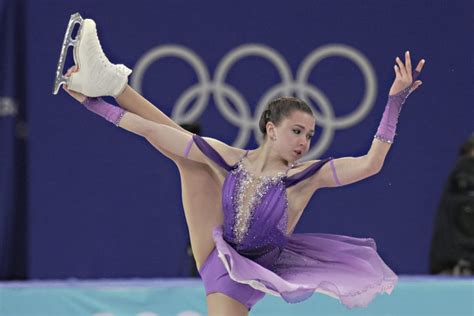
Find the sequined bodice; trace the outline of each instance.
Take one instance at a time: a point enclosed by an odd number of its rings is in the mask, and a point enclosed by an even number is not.
[[[248,230],[251,218],[254,214],[254,209],[262,202],[272,185],[278,185],[285,173],[281,172],[274,176],[255,176],[248,172],[246,168],[242,162],[239,162],[238,166],[233,172],[238,179],[234,190],[232,207],[235,218],[233,230],[234,238],[237,243],[242,243],[243,240]],[[280,220],[280,224],[286,224],[284,221]],[[285,227],[281,227],[283,232],[285,231]]]
[[[286,231],[288,222],[286,188],[282,180],[286,175],[284,171],[274,176],[264,176],[256,177],[249,173],[242,162],[239,162],[233,170],[229,172],[224,182],[222,199],[224,215],[224,237],[228,243],[232,244],[237,251],[250,255],[265,253],[274,249],[283,247],[286,241]]]

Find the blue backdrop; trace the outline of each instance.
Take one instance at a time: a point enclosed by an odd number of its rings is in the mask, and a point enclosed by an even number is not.
[[[0,1],[0,138],[0,279],[21,279],[26,277],[27,247],[27,176],[27,150],[26,97],[25,85],[26,75],[26,61],[25,38],[26,32],[24,23],[26,14],[24,1]]]
[[[396,272],[405,274],[426,273],[433,221],[443,184],[457,156],[457,148],[474,129],[472,40],[474,3],[470,1],[284,1],[205,1],[55,1],[27,1],[27,90],[26,99],[29,130],[28,176],[28,276],[32,278],[95,277],[167,277],[188,275],[190,261],[186,255],[187,235],[180,197],[179,175],[174,165],[140,138],[118,129],[85,110],[63,92],[58,97],[51,94],[54,72],[69,15],[75,12],[96,20],[102,45],[111,61],[125,64],[134,69],[133,85],[162,110],[180,120],[187,115],[201,124],[203,134],[248,148],[257,146],[253,134],[240,125],[258,117],[258,106],[282,84],[287,89],[298,87],[306,92],[319,117],[319,128],[314,143],[317,157],[358,156],[367,152],[382,114],[393,77],[394,58],[409,49],[414,60],[425,58],[427,62],[422,75],[423,86],[408,99],[401,114],[397,138],[381,173],[374,177],[351,186],[316,192],[296,230],[300,232],[325,232],[375,238],[381,255]],[[307,80],[296,80],[304,67],[308,71]],[[208,75],[208,89],[195,85],[204,83]]]

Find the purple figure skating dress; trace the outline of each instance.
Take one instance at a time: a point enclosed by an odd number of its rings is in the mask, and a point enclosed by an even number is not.
[[[224,214],[224,225],[215,228],[213,234],[216,246],[201,268],[200,272],[207,294],[221,292],[239,301],[250,309],[266,293],[282,297],[287,302],[294,303],[307,299],[316,291],[333,297],[349,308],[367,306],[376,294],[385,292],[390,294],[397,281],[397,276],[382,260],[377,253],[374,240],[329,234],[299,234],[287,233],[288,216],[287,212],[288,206],[286,189],[314,175],[329,159],[319,161],[299,173],[289,176],[284,172],[272,176],[254,177],[246,170],[242,160],[231,166],[201,137],[194,135],[192,140],[202,152],[216,164],[228,171],[222,187],[222,206]]]

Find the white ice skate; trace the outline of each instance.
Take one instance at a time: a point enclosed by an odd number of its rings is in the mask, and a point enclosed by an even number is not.
[[[132,71],[124,65],[115,65],[110,62],[105,55],[101,47],[97,34],[95,22],[90,19],[84,19],[77,13],[72,15],[67,28],[59,61],[56,73],[56,78],[53,90],[53,94],[57,94],[59,89],[62,84],[67,84],[69,89],[83,94],[90,97],[109,96],[117,97],[123,90],[126,86],[129,76]],[[69,46],[74,46],[73,53],[75,64],[79,67],[79,71],[67,78],[63,75],[66,52]],[[80,24],[79,30],[76,39],[72,39],[71,34],[76,23]]]

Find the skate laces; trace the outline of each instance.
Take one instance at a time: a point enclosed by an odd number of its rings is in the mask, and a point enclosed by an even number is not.
[[[120,75],[124,76],[128,76],[128,75],[130,71],[127,67],[121,64],[120,65],[116,65],[110,62],[106,56],[101,45],[98,35],[97,29],[95,29],[95,37],[97,41],[95,42],[98,44],[99,54],[99,59],[101,63],[105,66],[109,68],[113,68]]]
[[[98,35],[97,29],[95,29],[95,41],[93,41],[97,44],[98,48],[98,58],[101,64],[102,63],[104,66],[109,67],[114,66],[108,59],[105,54],[101,45]]]

